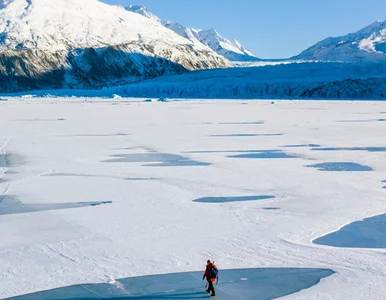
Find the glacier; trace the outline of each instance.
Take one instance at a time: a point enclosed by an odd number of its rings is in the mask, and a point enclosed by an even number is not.
[[[284,64],[273,66],[221,69],[194,72],[176,76],[168,76],[117,87],[105,88],[98,94],[109,97],[113,93],[129,97],[155,97],[190,98],[231,99],[377,99],[381,100],[386,98],[386,63],[338,63],[312,62],[310,63],[300,63]]]

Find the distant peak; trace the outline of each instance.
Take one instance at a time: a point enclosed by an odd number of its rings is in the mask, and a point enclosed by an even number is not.
[[[204,30],[201,31],[204,32],[207,34],[215,35],[216,36],[220,36],[220,35],[213,27],[212,29]]]
[[[141,5],[129,5],[127,8],[131,10],[136,10],[136,11],[140,10],[144,10],[147,11],[146,7]]]
[[[160,22],[159,18],[149,11],[145,6],[139,5],[128,5],[130,6],[126,7],[126,10],[129,11],[139,14],[147,18],[155,20],[158,22]]]

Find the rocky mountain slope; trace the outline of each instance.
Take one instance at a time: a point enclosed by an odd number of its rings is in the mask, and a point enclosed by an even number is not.
[[[228,66],[229,62],[218,54],[204,46],[197,45],[166,28],[156,21],[125,10],[121,7],[104,4],[96,0],[0,0],[0,90],[9,91],[25,89],[73,87],[94,88],[125,81],[134,81],[145,78],[155,77],[166,74],[179,74],[189,70],[207,69]]]

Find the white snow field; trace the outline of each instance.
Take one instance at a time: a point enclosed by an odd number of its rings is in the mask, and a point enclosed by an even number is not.
[[[207,258],[213,258],[221,270],[216,299],[386,299],[386,234],[384,230],[386,206],[386,138],[386,102],[264,101],[184,101],[146,103],[139,99],[43,98],[15,98],[0,102],[0,299],[201,299],[209,297],[205,292],[202,274]]]

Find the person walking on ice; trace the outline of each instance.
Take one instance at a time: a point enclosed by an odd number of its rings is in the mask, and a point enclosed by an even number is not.
[[[214,262],[208,259],[204,275],[203,276],[203,281],[206,277],[206,279],[208,283],[208,288],[206,291],[207,293],[211,293],[211,296],[215,297],[215,293],[214,282],[216,281],[218,274],[218,269]]]

